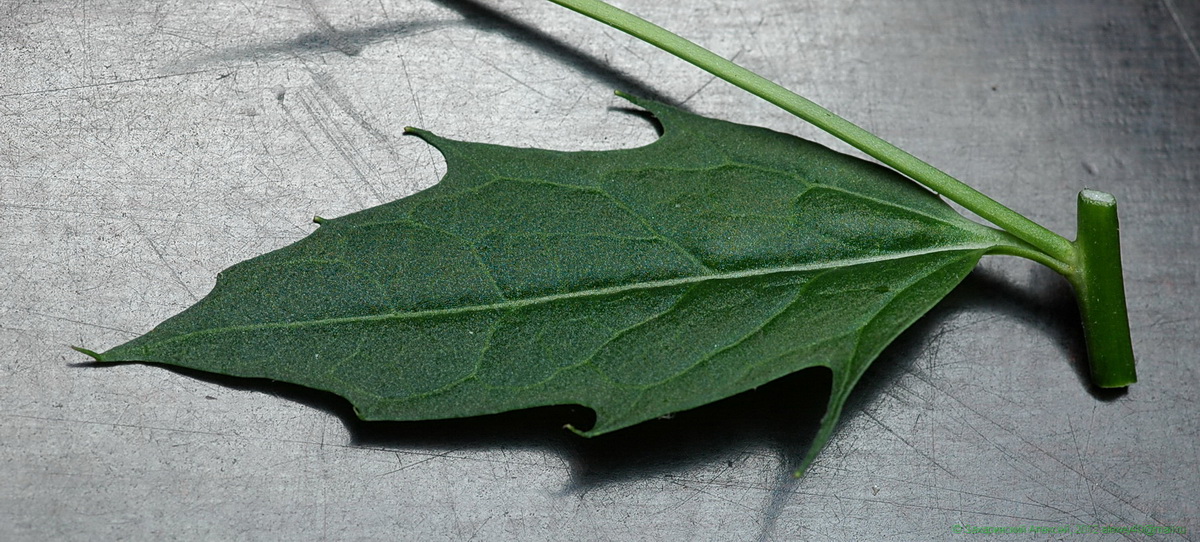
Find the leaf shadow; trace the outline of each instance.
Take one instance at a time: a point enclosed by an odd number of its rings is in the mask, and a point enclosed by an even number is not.
[[[949,314],[969,310],[980,313],[997,315],[1023,322],[1025,326],[1047,335],[1057,347],[1059,356],[1075,375],[1080,384],[1093,398],[1103,401],[1111,401],[1126,395],[1126,388],[1102,389],[1092,384],[1086,344],[1081,319],[1073,289],[1065,278],[1046,267],[1014,258],[1007,261],[1015,262],[1017,267],[1009,267],[1007,273],[990,267],[987,261],[976,269],[930,313]],[[1027,278],[1019,284],[1014,280],[1016,269],[1028,270]]]
[[[866,371],[844,405],[841,425],[861,414],[907,373],[920,371],[914,366],[953,317],[966,312],[992,314],[1021,321],[1049,336],[1082,385],[1096,400],[1111,401],[1125,394],[1125,389],[1115,390],[1100,389],[1091,384],[1080,317],[1070,285],[1061,276],[1039,265],[1023,262],[1030,270],[1028,284],[1017,286],[1009,275],[981,264],[949,294],[889,345]],[[762,510],[762,527],[759,540],[776,539],[775,527],[801,482],[792,475],[808,449],[805,445],[801,450],[781,449],[781,464]],[[819,458],[813,468],[821,468]]]
[[[618,113],[629,115],[646,121],[652,128],[655,132],[656,136],[660,138],[665,134],[665,127],[660,119],[651,112],[647,110],[632,107],[620,106],[609,106],[607,110]]]
[[[734,470],[751,455],[770,454],[780,463],[765,511],[767,524],[781,511],[799,482],[792,476],[816,434],[830,392],[830,372],[824,368],[806,369],[743,393],[707,405],[593,438],[580,437],[563,428],[567,424],[588,428],[595,418],[588,408],[571,405],[536,408],[471,418],[406,422],[360,421],[347,401],[331,393],[264,379],[233,377],[167,365],[149,363],[183,375],[220,386],[264,393],[337,416],[347,429],[352,445],[366,448],[420,450],[435,455],[474,450],[537,450],[559,456],[570,478],[563,492],[580,494],[605,485],[657,477],[670,482],[705,466]],[[948,320],[964,311],[998,314],[1024,321],[1050,335],[1083,384],[1088,382],[1084,342],[1071,288],[1055,274],[1034,272],[1031,286],[1018,287],[1000,273],[979,267],[943,300],[895,340],[867,370],[845,406],[842,423],[861,412],[907,372],[913,371],[915,362]],[[1099,400],[1113,400],[1122,393],[1088,388]],[[111,367],[104,363],[87,362],[72,365],[84,367]]]
[[[843,423],[860,413],[906,373],[921,371],[913,365],[948,321],[956,315],[968,312],[996,315],[1020,321],[1048,336],[1057,347],[1059,356],[1075,375],[1081,385],[1094,399],[1109,402],[1126,395],[1126,389],[1102,389],[1091,384],[1085,341],[1080,317],[1071,286],[1065,279],[1053,271],[1036,264],[1023,262],[1029,269],[1028,283],[1018,286],[1006,274],[983,265],[977,268],[945,298],[888,346],[876,361],[868,368],[848,399],[844,409]]]
[[[550,406],[467,418],[402,422],[360,420],[347,400],[331,393],[268,379],[230,376],[159,363],[138,362],[229,389],[261,393],[303,405],[336,416],[348,430],[351,445],[365,448],[419,450],[432,456],[477,450],[536,450],[559,455],[569,473],[568,491],[580,490],[626,480],[657,476],[669,478],[700,465],[723,462],[731,469],[745,457],[747,450],[762,448],[765,443],[784,457],[799,457],[814,437],[830,388],[829,370],[821,368],[797,372],[752,390],[684,412],[593,438],[581,437],[565,428],[566,424],[587,428],[595,421],[591,410],[577,405]],[[69,364],[73,367],[107,369],[119,365],[92,361]]]
[[[389,448],[421,448],[429,450],[456,451],[475,449],[534,449],[558,455],[570,474],[565,492],[585,492],[594,487],[650,477],[674,478],[701,465],[725,463],[726,468],[734,468],[750,454],[766,447],[785,457],[800,456],[814,437],[831,386],[828,370],[820,368],[795,373],[750,391],[700,407],[593,438],[580,437],[564,429],[565,423],[588,428],[595,420],[590,409],[574,405],[538,408],[473,418],[412,422],[367,422],[342,416],[356,446]]]
[[[840,425],[844,425],[878,401],[881,396],[907,373],[920,370],[915,367],[925,351],[955,316],[967,312],[991,313],[1028,322],[1052,337],[1065,358],[1074,360],[1083,350],[1082,328],[1078,325],[1079,317],[1069,285],[1052,271],[1034,271],[1030,288],[1018,287],[1002,273],[981,266],[973,270],[957,287],[893,341],[866,370],[844,405]],[[782,460],[762,510],[762,527],[758,540],[777,539],[775,528],[787,505],[792,501],[801,481],[793,476],[807,450],[807,445],[801,450],[780,450]],[[1083,382],[1087,382],[1086,359],[1081,373],[1077,362],[1069,362]],[[819,455],[817,461],[811,469],[821,469],[821,459]],[[825,406],[818,405],[818,415]]]

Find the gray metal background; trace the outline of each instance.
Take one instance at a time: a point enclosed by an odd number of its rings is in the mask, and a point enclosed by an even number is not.
[[[681,104],[696,112],[831,141],[788,115],[616,31],[538,0],[9,1],[0,8],[0,540],[333,539],[713,540],[718,539],[955,539],[954,526],[1184,526],[1190,533],[1154,539],[1197,539],[1200,493],[1198,270],[1200,143],[1200,4],[1193,0],[962,1],[626,0],[627,7],[810,97],[949,171],[1057,231],[1073,233],[1075,194],[1086,186],[1110,191],[1120,198],[1131,321],[1142,380],[1123,395],[1095,394],[1083,384],[1079,319],[1064,280],[1026,260],[992,258],[882,356],[857,394],[834,440],[805,479],[790,478],[820,414],[822,375],[802,374],[720,403],[588,442],[559,429],[582,412],[563,407],[463,421],[400,424],[359,424],[340,400],[286,386],[198,376],[138,364],[97,369],[67,345],[106,349],[146,331],[207,293],[220,269],[309,234],[312,215],[337,216],[411,194],[436,182],[445,164],[429,146],[400,134],[408,123],[458,138],[560,149],[605,149],[652,141],[653,127],[610,93],[616,88]],[[1002,539],[1115,538],[1121,536],[1005,535]]]

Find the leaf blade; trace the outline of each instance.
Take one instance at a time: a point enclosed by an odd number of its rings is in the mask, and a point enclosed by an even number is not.
[[[636,101],[664,122],[664,136],[648,146],[629,150],[567,153],[458,142],[414,130],[447,156],[449,171],[437,186],[407,198],[322,223],[316,232],[293,245],[230,267],[205,299],[141,337],[96,356],[99,361],[154,361],[239,376],[270,378],[330,391],[348,399],[362,418],[402,420],[466,416],[571,402],[595,409],[598,423],[584,434],[596,435],[728,396],[809,366],[827,366],[835,373],[828,415],[814,451],[827,438],[849,390],[884,346],[960,282],[984,253],[1014,242],[1001,233],[967,221],[934,196],[885,169],[784,134],[700,117],[656,103]]]

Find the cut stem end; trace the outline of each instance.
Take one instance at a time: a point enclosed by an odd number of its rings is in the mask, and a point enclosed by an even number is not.
[[[1075,271],[1070,278],[1075,289],[1084,329],[1093,384],[1101,388],[1121,388],[1136,382],[1135,362],[1132,347],[1122,273],[1116,198],[1108,193],[1086,189],[1080,192],[1078,202],[1078,233],[1075,245],[1078,257]]]

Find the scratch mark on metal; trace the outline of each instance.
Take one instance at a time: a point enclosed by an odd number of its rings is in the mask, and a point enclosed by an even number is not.
[[[518,84],[543,97],[550,98],[548,95],[532,86],[525,81],[517,77],[488,60],[488,59],[476,56],[476,58],[495,70]]]
[[[0,99],[14,97],[34,95],[66,91],[118,85],[131,83],[152,81],[157,80],[198,74],[217,70],[222,68],[207,69],[151,76],[134,78],[64,87],[59,87],[19,92],[4,94],[0,94]]]
[[[1047,518],[1023,516],[1002,513],[985,510],[974,510],[949,506],[921,504],[915,503],[910,500],[893,500],[868,497],[856,497],[848,495],[834,495],[796,490],[792,490],[789,494],[820,498],[831,498],[841,501],[884,504],[901,508],[910,508],[977,515],[1036,522],[1046,522]],[[1008,499],[998,499],[1011,502],[1021,502]],[[979,495],[988,498],[997,498],[989,495]],[[970,495],[977,495],[969,492],[963,492]]]
[[[312,138],[309,133],[299,121],[293,113],[288,105],[281,101],[280,105],[288,119],[296,128],[297,133],[301,136],[310,147],[319,153],[323,151]],[[367,206],[359,197],[359,192],[353,189],[342,177],[331,170],[330,173],[345,189],[348,194],[355,199],[359,206],[363,207]],[[302,96],[295,100],[289,101],[298,101],[310,114],[313,114],[311,107],[307,105],[306,101]]]
[[[671,483],[677,486],[692,490],[694,492],[683,500],[676,504],[674,508],[678,508],[690,501],[698,494],[703,494],[713,498],[746,510],[752,512],[758,512],[755,509],[728,498],[720,496],[701,487],[692,486],[677,479],[672,479]]]
[[[24,310],[25,313],[37,316],[73,323],[103,329],[125,333],[131,335],[136,335],[137,332],[119,328],[112,327],[94,323],[77,320],[60,316],[42,313],[30,310]]]
[[[920,449],[890,427],[885,424],[868,410],[864,409],[862,413],[878,425],[894,436],[910,448],[929,461],[935,466],[950,475],[957,478],[955,474],[949,470],[928,453]]]
[[[1084,452],[1079,443],[1077,433],[1070,418],[1067,419],[1069,433],[1071,436],[1075,448],[1080,470],[1086,469],[1087,462],[1084,456]],[[1088,498],[1093,510],[1093,515],[1095,515],[1098,508],[1098,504],[1093,491],[1092,484],[1084,483],[1088,493]],[[1094,418],[1095,412],[1095,407],[1093,407],[1092,415]],[[1090,432],[1088,437],[1090,442]]]
[[[468,540],[476,540],[480,532],[483,528],[488,522],[496,516],[490,515],[480,523],[472,533]]]
[[[151,236],[147,234],[142,226],[135,221],[132,221],[133,225],[138,229],[140,234],[147,242],[153,251],[171,274],[175,280],[193,299],[193,301],[199,301],[199,297],[191,289],[182,278],[178,271],[173,267],[169,261],[164,255]]]
[[[342,112],[352,119],[370,135],[382,143],[390,143],[388,136],[372,124],[353,104],[349,96],[339,88],[334,80],[326,73],[309,70],[310,76],[318,88],[326,94]]]
[[[357,162],[361,161],[366,162],[352,146],[348,146],[342,141],[347,138],[344,133],[340,133],[341,137],[334,133],[336,129],[331,127],[328,121],[330,117],[328,109],[318,102],[316,107],[320,107],[321,111],[317,111],[310,100],[300,98],[299,101],[334,148],[342,157],[359,178],[363,184],[375,198],[374,202],[378,204],[384,201],[384,197],[370,181],[367,175]]]
[[[408,89],[416,111],[416,117],[418,124],[423,126],[425,123],[422,106],[418,95],[415,91],[412,75],[409,71],[407,63],[403,55],[399,57],[402,70],[404,74],[406,85]],[[428,145],[421,146],[431,163],[436,163],[438,158],[435,155],[436,152],[432,146]]]
[[[455,458],[457,457],[450,455],[460,450],[454,449],[444,452],[430,455],[423,459],[384,473],[380,474],[379,477],[387,476],[425,463],[440,458]]]
[[[1162,0],[1163,3],[1195,60],[1200,64],[1200,51],[1188,33],[1182,22],[1174,5],[1173,0]]]
[[[112,212],[90,211],[80,209],[60,208],[44,206],[0,202],[0,209],[12,209],[26,211],[37,211],[97,217],[110,219],[127,218],[141,222],[159,222],[174,225],[192,225],[217,228],[221,227],[228,228],[228,224],[174,219],[151,216],[131,215],[124,213],[117,214]],[[101,179],[101,176],[88,176],[94,179]],[[14,178],[20,178],[20,176],[8,176]],[[254,233],[262,233],[255,229]],[[5,177],[0,174],[0,178]]]
[[[941,386],[931,381],[926,381],[927,384],[937,389],[962,407],[1014,437],[1026,445],[1036,450],[1049,459],[1074,473],[1089,484],[1094,486],[1118,501],[1162,526],[1167,525],[1154,514],[1138,507],[1132,502],[1132,498],[1119,494],[1113,489],[1107,487],[1087,473],[1079,469],[1026,438],[1019,433],[1008,428],[997,422]],[[1008,453],[1003,447],[987,438],[984,432],[976,430],[979,435],[1004,453]],[[1024,463],[1038,468],[1028,461]]]
[[[7,417],[42,421],[76,423],[80,424],[105,426],[117,428],[124,428],[148,430],[156,430],[173,432],[214,436],[231,436],[231,434],[206,431],[160,427],[139,424],[93,421],[51,417],[16,414],[0,414]]]
[[[336,50],[348,56],[356,56],[362,51],[362,47],[354,44],[338,31],[317,8],[312,0],[302,0],[302,6],[304,10],[310,17],[312,21],[317,28],[320,35]]]

